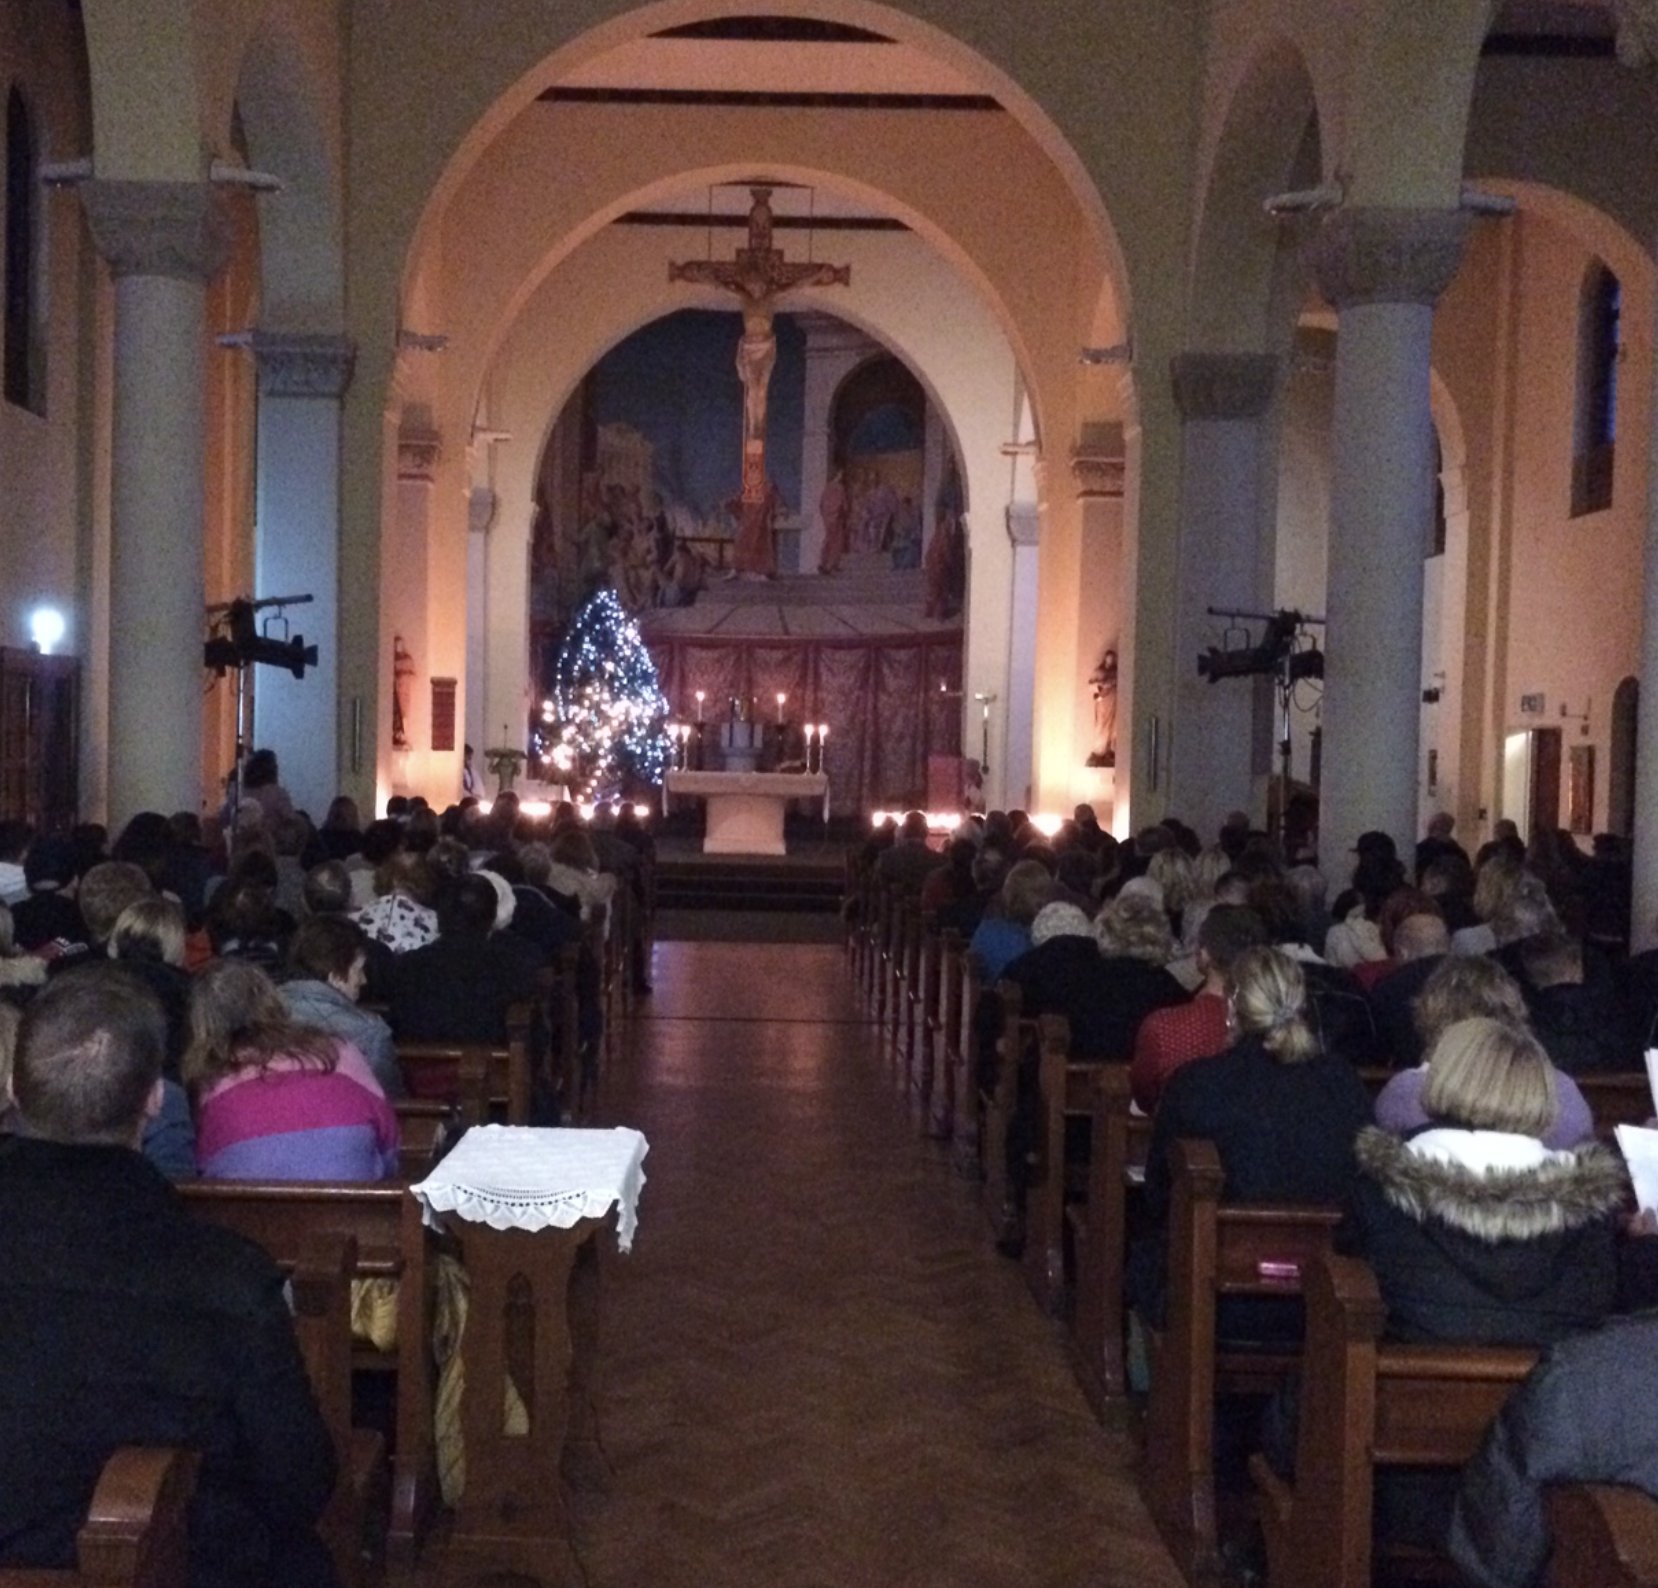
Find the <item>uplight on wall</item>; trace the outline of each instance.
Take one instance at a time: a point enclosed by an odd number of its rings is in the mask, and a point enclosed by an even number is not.
[[[51,654],[54,648],[63,640],[67,626],[63,614],[54,608],[40,607],[30,615],[29,626],[32,641],[36,649],[43,654]]]

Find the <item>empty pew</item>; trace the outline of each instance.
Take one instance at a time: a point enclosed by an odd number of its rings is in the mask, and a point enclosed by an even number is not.
[[[314,1254],[313,1242],[320,1235],[353,1241],[348,1279],[396,1280],[396,1344],[386,1353],[350,1340],[349,1310],[346,1315],[347,1367],[396,1373],[396,1447],[393,1453],[390,1540],[394,1553],[410,1555],[436,1500],[433,1445],[432,1288],[427,1235],[418,1203],[403,1183],[265,1182],[223,1180],[187,1183],[178,1188],[190,1213],[236,1231],[260,1246],[285,1270],[295,1274]],[[349,1427],[349,1382],[342,1425]],[[325,1342],[326,1350],[336,1349],[337,1339]],[[304,1300],[296,1285],[296,1307]],[[303,1338],[305,1313],[298,1315]]]
[[[1553,1547],[1545,1579],[1546,1588],[1658,1588],[1658,1499],[1633,1487],[1602,1484],[1561,1484],[1548,1486],[1546,1497]]]
[[[1618,1124],[1645,1125],[1655,1114],[1651,1085],[1644,1070],[1640,1072],[1587,1072],[1573,1077],[1590,1108],[1598,1138],[1609,1139]]]
[[[1283,1480],[1260,1454],[1251,1459],[1272,1588],[1371,1588],[1375,1470],[1381,1466],[1421,1468],[1462,1466],[1475,1452],[1489,1424],[1539,1358],[1532,1348],[1387,1343],[1381,1339],[1386,1313],[1372,1270],[1362,1260],[1325,1254],[1309,1267],[1303,1287],[1307,1314],[1294,1480]],[[1412,1552],[1404,1558],[1416,1569],[1429,1564]]]
[[[116,1450],[105,1463],[76,1542],[76,1566],[61,1570],[0,1567],[0,1588],[175,1588],[187,1579],[187,1515],[196,1480],[200,1455],[183,1449],[126,1447]]]
[[[1336,1208],[1279,1204],[1227,1204],[1222,1201],[1224,1173],[1213,1142],[1181,1139],[1171,1146],[1172,1199],[1168,1232],[1167,1317],[1162,1331],[1148,1332],[1151,1378],[1140,1479],[1142,1495],[1166,1546],[1190,1579],[1218,1567],[1218,1543],[1213,1450],[1217,1395],[1270,1392],[1281,1386],[1301,1358],[1297,1346],[1269,1347],[1218,1338],[1217,1309],[1222,1297],[1294,1297],[1300,1293],[1302,1276],[1315,1258],[1328,1252],[1340,1214]]]
[[[1126,1394],[1125,1276],[1129,1241],[1129,1198],[1143,1179],[1151,1138],[1151,1117],[1134,1111],[1127,1064],[1099,1065],[1090,1078],[1092,1115],[1091,1150],[1086,1201],[1066,1209],[1072,1230],[1076,1272],[1071,1327],[1083,1388],[1095,1402]]]

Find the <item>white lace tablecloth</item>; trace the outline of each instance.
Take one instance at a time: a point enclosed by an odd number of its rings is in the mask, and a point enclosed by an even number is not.
[[[584,1219],[604,1217],[613,1205],[617,1208],[617,1238],[620,1251],[629,1251],[637,1224],[637,1201],[645,1179],[642,1165],[649,1146],[642,1132],[624,1127],[608,1129],[546,1128],[490,1125],[473,1127],[426,1179],[410,1188],[429,1213],[452,1212],[463,1219],[501,1229],[569,1228]]]

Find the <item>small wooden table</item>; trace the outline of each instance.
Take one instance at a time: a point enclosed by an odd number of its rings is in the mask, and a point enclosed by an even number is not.
[[[789,800],[821,798],[826,822],[829,814],[829,781],[824,773],[773,773],[669,771],[662,786],[664,815],[671,794],[704,797],[707,809],[703,852],[709,854],[738,854],[780,856],[786,853],[784,838],[784,811]]]
[[[412,1193],[458,1245],[471,1290],[460,1352],[466,1387],[460,1403],[467,1476],[442,1553],[447,1576],[465,1570],[520,1573],[534,1581],[559,1583],[574,1558],[561,1476],[596,1448],[594,1393],[599,1326],[598,1234],[615,1206],[618,1246],[630,1248],[647,1144],[639,1131],[476,1126]],[[510,1425],[504,1411],[510,1390],[523,1405],[524,1418]]]

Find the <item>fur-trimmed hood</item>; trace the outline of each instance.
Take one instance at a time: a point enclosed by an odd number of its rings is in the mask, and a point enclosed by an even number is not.
[[[1366,1127],[1356,1139],[1355,1152],[1360,1170],[1377,1182],[1387,1202],[1419,1224],[1434,1219],[1480,1241],[1528,1240],[1574,1230],[1613,1214],[1625,1201],[1629,1182],[1621,1157],[1598,1142],[1569,1152],[1544,1154],[1533,1167],[1480,1169],[1411,1151],[1406,1141],[1374,1127]]]

